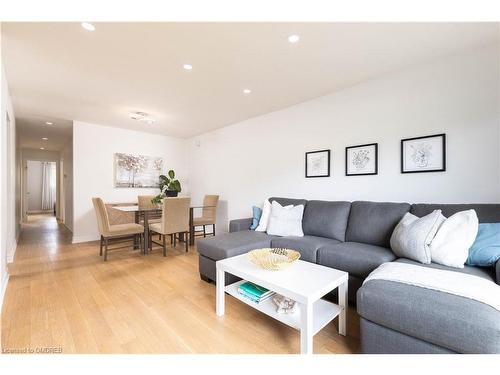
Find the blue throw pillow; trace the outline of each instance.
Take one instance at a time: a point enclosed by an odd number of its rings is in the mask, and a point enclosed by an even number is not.
[[[500,223],[485,223],[479,225],[479,228],[477,236],[472,246],[469,250],[469,256],[465,264],[475,266],[494,266],[496,262],[500,259]]]
[[[252,207],[253,213],[253,217],[252,224],[250,228],[251,230],[255,230],[257,227],[259,223],[262,213],[262,209],[258,207],[254,206]]]

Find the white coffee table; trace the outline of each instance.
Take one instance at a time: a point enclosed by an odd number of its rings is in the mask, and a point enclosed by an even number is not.
[[[217,275],[216,279],[216,315],[224,316],[225,292],[246,304],[283,323],[300,331],[301,341],[301,354],[313,354],[313,336],[339,315],[339,334],[346,336],[348,279],[348,273],[338,270],[299,260],[293,263],[289,268],[279,271],[271,271],[262,269],[250,262],[246,254],[222,260],[216,262]],[[245,281],[252,282],[296,301],[299,305],[299,309],[292,314],[278,314],[271,298],[259,303],[253,302],[238,294],[238,286]],[[338,287],[339,301],[338,305],[322,299],[322,297]],[[226,272],[244,279],[224,287]]]

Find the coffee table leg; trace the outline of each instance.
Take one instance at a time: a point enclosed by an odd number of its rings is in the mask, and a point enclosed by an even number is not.
[[[225,311],[225,273],[224,271],[217,268],[216,275],[216,315],[219,316],[223,316]]]
[[[346,336],[347,318],[347,311],[348,289],[348,282],[347,280],[342,284],[340,285],[338,289],[339,303],[341,310],[339,317],[339,334]]]
[[[313,303],[307,304],[300,304],[301,318],[300,343],[301,354],[313,354]]]

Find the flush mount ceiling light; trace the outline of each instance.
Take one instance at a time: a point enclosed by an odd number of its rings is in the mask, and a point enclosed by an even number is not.
[[[193,66],[189,64],[183,64],[183,69],[188,70],[192,70],[193,68]]]
[[[45,148],[44,147],[40,147],[40,150],[45,150]]]
[[[43,137],[42,140],[46,141],[49,139],[47,137]]]
[[[129,117],[134,120],[144,122],[148,124],[152,124],[156,121],[152,118],[151,118],[149,114],[144,112],[133,112],[129,114]]]
[[[47,125],[53,125],[53,123],[48,121],[44,123]]]
[[[95,31],[95,26],[91,23],[86,22],[82,22],[81,25],[85,30],[90,31]]]
[[[129,114],[129,117],[134,120],[140,120],[148,116],[148,114],[144,112],[133,112]]]
[[[250,94],[252,91],[249,89],[244,89],[243,92],[245,94]]]
[[[299,35],[293,34],[295,35],[291,35],[288,37],[288,41],[291,43],[297,43],[300,39]]]

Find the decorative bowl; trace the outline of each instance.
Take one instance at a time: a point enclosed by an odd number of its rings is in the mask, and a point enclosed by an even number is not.
[[[282,270],[286,268],[296,261],[300,258],[300,253],[294,250],[287,249],[281,248],[263,248],[259,249],[253,250],[248,253],[248,257],[250,261],[261,268],[268,270]]]

